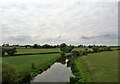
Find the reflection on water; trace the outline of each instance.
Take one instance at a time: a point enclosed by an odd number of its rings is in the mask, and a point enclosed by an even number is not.
[[[67,67],[67,63],[63,64],[59,62],[54,63],[47,71],[45,71],[34,78],[31,82],[69,82],[70,81],[70,77],[73,76],[72,72],[70,67]],[[64,61],[67,62],[68,62],[68,58],[67,60]]]

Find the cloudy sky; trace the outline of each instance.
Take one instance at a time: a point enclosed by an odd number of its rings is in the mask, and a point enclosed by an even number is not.
[[[89,3],[88,0],[28,0],[3,0],[1,1],[0,2],[0,19],[1,17],[0,23],[1,27],[0,30],[0,34],[3,36],[0,39],[2,43],[17,44],[35,44],[33,43],[42,44],[48,43],[51,44],[59,44],[63,42],[65,42],[69,44],[75,44],[73,45],[82,44],[100,44],[113,45],[117,45],[118,43],[118,0],[106,0],[106,3],[101,0],[89,0]]]

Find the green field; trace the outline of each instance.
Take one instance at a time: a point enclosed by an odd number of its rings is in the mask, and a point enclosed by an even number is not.
[[[73,49],[79,51],[83,51],[87,48],[75,48]],[[88,51],[92,51],[92,48],[88,48],[87,47]]]
[[[16,47],[16,49],[17,53],[15,54],[22,54],[35,53],[43,53],[56,52],[60,52],[60,49],[58,48],[47,48],[49,49],[45,48],[36,49],[32,48],[27,48],[27,49],[24,47]],[[3,47],[6,49],[12,48],[14,47]]]
[[[8,49],[13,48],[16,47],[14,48],[21,49],[25,49],[25,47],[21,46],[3,46],[3,48],[8,48]],[[2,47],[1,45],[0,48]]]
[[[48,63],[56,60],[60,55],[58,54],[43,54],[39,55],[26,55],[28,56],[24,55],[26,56],[22,55],[24,56],[19,56],[5,57],[2,58],[2,63],[6,63],[11,64],[15,66],[19,72],[25,71],[26,69],[30,69],[31,65],[31,63],[34,63],[36,67],[40,67],[39,68]]]
[[[78,75],[81,79],[78,81],[81,82],[84,80],[84,82],[114,82],[118,81],[118,51],[114,49],[112,50],[114,51],[108,51],[96,53],[92,53],[85,56],[83,56],[75,58],[75,66],[77,69],[78,70],[74,73],[78,72],[76,73],[80,75]],[[2,57],[2,63],[5,63],[10,64],[10,65],[15,67],[20,73],[20,75],[22,71],[23,73],[28,70],[32,70],[31,66],[32,66],[33,63],[36,68],[36,70],[43,69],[41,72],[50,67],[46,67],[50,65],[51,65],[56,61],[59,56],[60,58],[60,53],[56,53],[56,54],[53,52],[60,52],[60,49],[58,48],[40,49],[33,49],[27,48],[29,49],[23,48],[17,48],[17,50],[16,56],[10,56]],[[84,48],[74,48],[74,50],[80,51],[84,51],[86,49]],[[18,56],[17,54],[27,54],[31,53],[34,55],[20,55]],[[34,73],[34,69],[32,73],[31,71],[33,77],[35,76]],[[88,48],[88,51],[92,51],[92,48]],[[48,53],[50,54],[39,54],[41,53]],[[71,53],[66,53],[66,55],[70,54]],[[37,71],[37,73],[35,72],[36,76],[38,73]],[[35,53],[38,53],[36,56]],[[50,53],[48,52],[51,52],[51,55]]]
[[[18,48],[17,51],[16,55],[17,54],[21,54],[32,53],[42,53],[55,52],[59,52],[59,48],[55,48],[47,49],[29,49],[31,48],[27,49],[22,49]]]
[[[79,57],[80,58],[76,59],[75,64],[76,65],[78,70],[79,70],[79,74],[81,74],[81,77],[88,79],[85,81],[90,82],[117,82],[118,80],[118,51],[111,51],[109,52],[103,52],[99,53],[89,54],[85,56]],[[80,79],[79,81],[81,81]]]

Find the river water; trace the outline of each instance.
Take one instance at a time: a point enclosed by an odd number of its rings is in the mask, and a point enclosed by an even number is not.
[[[66,58],[65,63],[66,64],[59,63],[61,62],[56,62],[48,69],[40,74],[37,75],[31,82],[31,83],[38,82],[70,82],[70,77],[74,77],[73,73],[72,75],[71,67],[67,67],[68,58],[67,60]]]

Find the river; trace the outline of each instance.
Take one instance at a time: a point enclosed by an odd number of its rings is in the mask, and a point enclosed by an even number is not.
[[[31,83],[38,82],[70,82],[70,77],[74,77],[73,73],[72,75],[71,67],[67,67],[68,58],[67,60],[66,58],[65,63],[57,62],[56,62],[48,69],[40,74],[37,75],[31,82]]]

